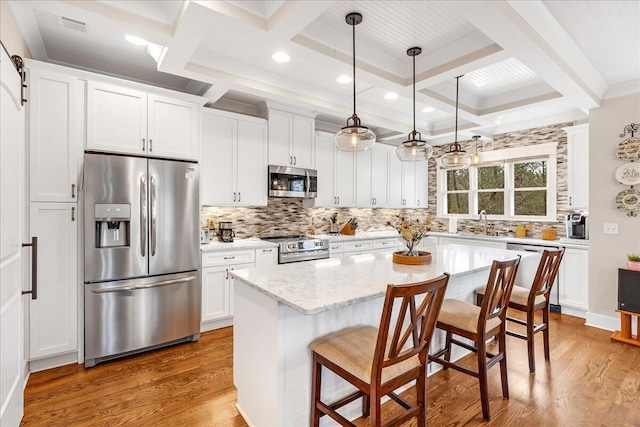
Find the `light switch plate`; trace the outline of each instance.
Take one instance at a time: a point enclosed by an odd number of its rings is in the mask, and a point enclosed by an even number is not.
[[[604,223],[604,234],[608,234],[615,235],[619,234],[618,228],[618,224],[616,223]]]

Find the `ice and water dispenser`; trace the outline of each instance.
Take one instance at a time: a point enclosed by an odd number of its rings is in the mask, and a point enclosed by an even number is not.
[[[126,247],[130,245],[130,234],[131,210],[129,204],[96,204],[94,217],[95,219],[96,243],[96,248]]]

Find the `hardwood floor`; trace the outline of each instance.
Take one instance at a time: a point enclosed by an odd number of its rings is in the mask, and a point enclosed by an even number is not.
[[[439,372],[428,378],[428,419],[431,426],[472,426],[479,425],[502,426],[640,426],[640,349],[609,340],[611,333],[582,325],[583,319],[552,314],[551,327],[551,363],[544,363],[541,336],[536,339],[536,374],[529,374],[525,342],[511,337],[507,340],[510,394],[510,400],[501,399],[499,374],[497,368],[489,371],[491,422],[482,420],[477,379],[452,370]],[[234,407],[236,397],[232,372],[232,328],[203,333],[199,342],[180,345],[84,369],[83,365],[72,365],[32,374],[25,391],[25,415],[22,426],[204,426],[247,426]],[[389,401],[382,413],[391,417],[396,405]],[[368,426],[368,419],[358,419],[357,426]],[[410,389],[404,395],[410,400],[415,393]],[[473,358],[467,358],[468,365],[473,367]]]

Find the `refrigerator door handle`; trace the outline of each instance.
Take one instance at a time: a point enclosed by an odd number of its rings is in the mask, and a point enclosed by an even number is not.
[[[140,177],[140,244],[140,251],[142,257],[146,257],[146,247],[147,225],[147,200],[146,179],[144,175]]]
[[[156,256],[156,234],[157,236],[156,229],[157,207],[156,204],[157,200],[156,195],[156,181],[155,176],[151,176],[150,180],[151,206],[150,212],[151,218],[151,226],[150,241],[151,247],[150,251],[152,256]]]
[[[131,286],[123,286],[108,288],[95,289],[90,292],[94,293],[108,293],[126,291],[132,291],[153,288],[175,284],[189,282],[195,280],[195,276],[178,279],[165,281],[148,284]]]

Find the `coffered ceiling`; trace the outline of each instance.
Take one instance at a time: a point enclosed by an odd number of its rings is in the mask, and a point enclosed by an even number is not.
[[[464,75],[460,80],[459,128],[463,139],[477,133],[489,138],[496,133],[552,123],[587,119],[589,110],[597,107],[607,98],[640,91],[640,1],[328,1],[298,0],[274,1],[9,1],[35,59],[67,64],[192,93],[204,93],[214,105],[223,108],[245,104],[245,111],[257,110],[266,100],[314,112],[321,120],[341,125],[352,112],[352,85],[336,82],[338,75],[351,75],[351,27],[343,21],[348,12],[360,12],[365,19],[356,28],[358,114],[366,125],[371,126],[382,140],[392,144],[410,132],[412,124],[412,63],[405,50],[416,45],[424,50],[416,59],[416,119],[418,130],[435,145],[452,141],[455,112],[455,76]],[[145,47],[132,46],[123,39],[126,34],[139,36],[160,47],[157,61],[147,54]],[[288,63],[273,62],[271,55],[282,49],[292,57]],[[62,17],[84,24],[84,32],[64,25]],[[390,91],[400,95],[394,99],[384,98]]]

